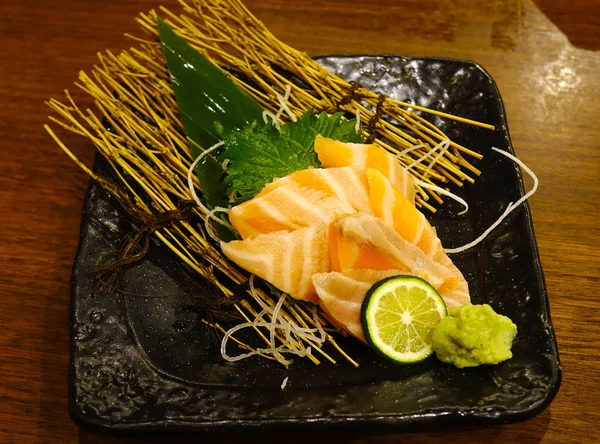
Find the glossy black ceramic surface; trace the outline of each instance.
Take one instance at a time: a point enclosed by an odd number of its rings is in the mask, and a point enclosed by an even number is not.
[[[460,370],[432,359],[417,365],[400,367],[384,363],[366,346],[352,339],[340,339],[343,348],[361,364],[357,369],[340,358],[336,366],[325,361],[319,366],[298,358],[289,370],[258,357],[231,364],[220,359],[218,340],[200,321],[192,303],[199,292],[208,291],[206,284],[156,240],[146,258],[126,271],[117,290],[108,293],[88,274],[101,256],[119,246],[132,229],[116,202],[92,182],[84,206],[80,245],[73,271],[71,323],[70,408],[72,418],[80,425],[115,431],[230,431],[298,428],[304,431],[337,427],[354,427],[367,430],[401,430],[450,424],[455,425],[503,423],[526,419],[542,411],[554,399],[562,374],[528,205],[519,208],[476,249],[451,257],[467,278],[474,303],[488,303],[518,325],[513,359],[499,365]],[[516,201],[524,192],[520,171],[511,161],[489,150],[493,146],[512,151],[501,98],[492,78],[476,63],[452,60],[390,56],[326,56],[318,61],[334,73],[386,95],[496,125],[495,132],[433,117],[432,121],[458,142],[485,155],[476,165],[483,173],[473,185],[466,185],[460,193],[472,206],[468,214],[458,217],[459,206],[449,203],[430,219],[445,247],[456,247],[473,239],[494,222],[510,202]],[[100,159],[95,168],[103,175],[111,177],[107,165]],[[280,389],[284,377],[290,377],[286,389]]]

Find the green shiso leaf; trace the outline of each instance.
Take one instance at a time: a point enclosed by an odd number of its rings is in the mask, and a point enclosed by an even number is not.
[[[294,122],[288,123],[282,127],[282,134],[295,140],[307,147],[314,147],[314,142],[317,134],[346,143],[363,143],[365,140],[362,131],[356,132],[356,119],[342,120],[343,113],[339,112],[332,115],[323,112],[318,116],[314,114],[314,110],[310,109]]]
[[[255,123],[240,130],[234,130],[224,138],[226,149],[221,155],[220,160],[229,160],[226,177],[224,181],[231,193],[236,192],[241,198],[250,198],[257,194],[266,184],[272,182],[276,178],[285,176],[295,171],[319,166],[314,149],[308,149],[295,139],[291,139],[278,131],[274,126]]]
[[[252,198],[267,184],[296,171],[321,166],[314,148],[314,144],[317,134],[344,142],[364,142],[363,134],[355,130],[355,120],[341,120],[342,112],[330,116],[323,112],[317,117],[312,108],[295,121],[282,125],[280,132],[274,126],[255,123],[229,133],[224,139],[226,148],[221,154],[219,160],[223,161],[228,160],[227,175],[224,181],[229,193],[235,193],[245,200]]]

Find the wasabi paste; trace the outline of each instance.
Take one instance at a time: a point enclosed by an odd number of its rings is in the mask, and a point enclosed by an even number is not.
[[[508,317],[497,314],[489,305],[475,305],[467,304],[451,310],[446,317],[442,319],[433,331],[432,336],[433,348],[438,358],[442,361],[453,365],[459,368],[490,364],[498,364],[512,357],[511,347],[517,332],[516,326]]]

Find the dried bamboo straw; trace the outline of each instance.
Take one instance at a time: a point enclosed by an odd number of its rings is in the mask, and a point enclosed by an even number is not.
[[[116,186],[128,194],[140,213],[148,216],[176,210],[179,202],[189,200],[190,194],[186,184],[186,173],[193,159],[184,132],[160,45],[157,40],[157,12],[141,15],[136,19],[148,37],[130,36],[140,45],[117,55],[110,52],[99,54],[99,61],[90,74],[80,72],[77,86],[93,97],[97,110],[80,110],[66,90],[64,102],[52,99],[46,103],[56,113],[50,119],[61,127],[90,140],[101,155],[109,161],[117,178]],[[277,40],[238,0],[199,0],[191,4],[181,0],[184,13],[179,16],[162,7],[160,14],[174,30],[219,67],[223,68],[237,84],[266,109],[274,113],[279,106],[275,96],[291,84],[290,108],[297,116],[312,107],[319,111],[341,110],[353,114],[358,111],[363,122],[370,122],[379,103],[385,117],[370,127],[379,138],[374,142],[395,154],[418,143],[424,146],[398,158],[405,167],[423,156],[438,142],[449,139],[443,132],[410,109],[486,128],[491,126],[391,99],[381,101],[378,95],[363,88],[356,88],[330,73],[306,55]],[[231,286],[248,282],[247,274],[232,265],[209,238],[203,226],[195,226],[186,220],[178,220],[153,232],[159,239],[193,270],[215,285],[227,298],[232,296]],[[479,175],[479,171],[462,156],[480,158],[479,154],[450,140],[454,154],[447,152],[429,169],[422,162],[410,171],[416,177],[428,183],[461,185],[474,180],[469,174]],[[315,327],[315,321],[302,306],[286,302],[281,313],[285,320],[303,328]],[[337,361],[314,340],[296,337],[293,341],[295,347],[310,347],[332,363]],[[235,308],[248,322],[257,316],[256,302],[249,298],[236,304]],[[68,149],[47,124],[46,129],[62,150],[93,178],[104,183]],[[428,199],[441,203],[441,198],[434,192],[418,187],[417,205],[435,211]],[[275,306],[277,296],[257,289],[256,296],[271,309]],[[339,347],[332,336],[327,333],[327,342],[351,364],[359,365]],[[309,86],[303,89],[272,68],[278,66]],[[268,344],[268,340],[261,328],[253,327],[259,338]],[[319,322],[327,326],[327,316],[319,312]],[[280,343],[291,347],[279,331],[277,337]],[[254,349],[234,338],[242,350]],[[316,364],[320,363],[315,353],[306,355]],[[224,333],[220,324],[205,322]],[[206,216],[197,208],[194,212],[202,218]],[[247,81],[230,74],[241,74]],[[199,189],[199,182],[194,177],[194,184]]]

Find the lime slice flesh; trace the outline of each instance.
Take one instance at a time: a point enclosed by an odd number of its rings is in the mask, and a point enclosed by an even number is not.
[[[431,340],[431,333],[440,320],[447,315],[447,310],[443,299],[431,285],[422,279],[411,276],[394,276],[375,283],[368,292],[362,305],[361,320],[364,332],[368,342],[375,350],[384,356],[398,363],[414,363],[422,361],[431,355],[433,351]]]

